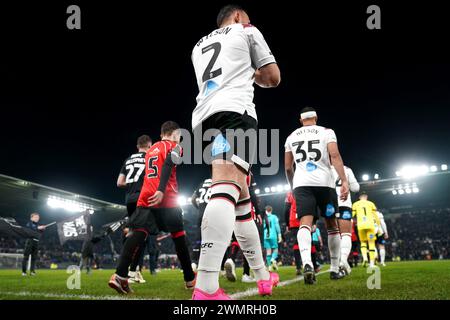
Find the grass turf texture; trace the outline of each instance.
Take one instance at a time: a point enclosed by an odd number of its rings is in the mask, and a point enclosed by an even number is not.
[[[244,299],[265,299],[295,300],[354,299],[450,299],[450,260],[445,261],[393,262],[381,268],[381,289],[368,289],[366,283],[368,278],[371,274],[366,273],[366,269],[361,267],[355,268],[350,276],[338,281],[329,280],[329,273],[320,274],[317,278],[317,284],[310,286],[304,285],[303,280],[275,289],[272,297],[249,296]],[[64,299],[100,299],[128,298],[139,299],[190,299],[192,291],[185,290],[180,270],[163,270],[155,276],[150,276],[147,272],[144,275],[148,283],[131,285],[135,290],[135,294],[127,296],[120,296],[106,285],[112,272],[111,270],[94,270],[91,275],[81,274],[81,289],[68,290],[66,286],[67,279],[70,275],[64,270],[39,270],[36,277],[23,277],[19,270],[0,270],[0,299]],[[256,287],[256,284],[245,284],[240,281],[242,269],[237,270],[239,281],[232,283],[221,277],[221,286],[230,294],[244,291]],[[291,267],[281,267],[279,271],[281,281],[289,280],[295,278],[295,269]]]

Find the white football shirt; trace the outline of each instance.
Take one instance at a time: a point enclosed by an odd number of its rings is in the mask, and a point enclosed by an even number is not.
[[[247,112],[249,116],[257,119],[255,108],[253,101],[254,91],[254,71],[268,64],[276,62],[261,32],[255,27],[249,24],[233,24],[215,30],[209,34],[200,39],[193,49],[191,58],[195,71],[199,92],[196,99],[197,104],[192,117],[192,127],[194,128],[214,113],[224,111],[237,112],[241,114]]]
[[[346,200],[342,201],[340,198],[340,188],[342,184],[337,172],[333,166],[332,165],[333,178],[334,178],[336,190],[338,198],[338,203],[339,207],[347,207],[352,208],[352,204],[351,195],[349,194]],[[360,188],[360,186],[351,168],[344,166],[344,170],[349,184],[350,191],[353,192],[358,192]]]
[[[387,234],[387,227],[384,219],[384,215],[381,212],[377,211],[377,214],[381,224],[378,231],[378,234]]]
[[[335,183],[333,177],[327,145],[332,142],[337,142],[336,136],[333,130],[321,126],[313,125],[311,126],[305,126],[295,130],[287,139],[285,145],[285,152],[292,152],[296,166],[293,181],[293,188],[304,186],[311,186],[335,188]]]

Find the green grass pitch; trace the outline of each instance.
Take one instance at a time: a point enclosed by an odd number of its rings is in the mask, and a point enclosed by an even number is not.
[[[260,297],[253,294],[242,299],[258,299],[303,300],[316,299],[320,300],[329,299],[363,299],[367,300],[376,299],[450,299],[450,260],[446,261],[392,262],[385,267],[380,267],[381,281],[381,289],[367,289],[367,279],[372,275],[367,273],[365,268],[359,267],[354,269],[351,275],[339,281],[330,281],[328,272],[317,276],[317,284],[308,287],[301,280],[275,289],[272,297]],[[70,275],[64,270],[39,270],[36,277],[22,277],[19,270],[0,270],[0,299],[84,299],[95,300],[120,298],[125,299],[190,299],[191,291],[185,289],[182,280],[182,273],[178,270],[163,270],[155,276],[144,273],[147,283],[131,285],[135,291],[134,295],[120,296],[106,285],[113,270],[94,270],[90,276],[82,273],[80,283],[81,289],[67,289],[67,279]],[[221,277],[221,286],[230,294],[242,292],[256,287],[256,284],[245,284],[239,281],[232,283]],[[296,279],[294,267],[280,267],[279,273],[281,281]],[[239,280],[243,270],[239,267],[237,271]]]

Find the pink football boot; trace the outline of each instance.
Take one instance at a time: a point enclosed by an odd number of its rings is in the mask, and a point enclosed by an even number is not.
[[[263,296],[267,295],[271,295],[273,287],[276,287],[279,282],[279,275],[276,273],[270,272],[270,276],[269,280],[261,280],[257,281],[257,284],[259,295]]]
[[[192,300],[233,300],[222,290],[224,289],[219,288],[215,293],[211,294],[205,292],[197,288],[195,288],[192,296]]]

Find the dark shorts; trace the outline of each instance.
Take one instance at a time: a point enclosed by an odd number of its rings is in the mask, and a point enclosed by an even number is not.
[[[338,204],[336,191],[334,188],[324,187],[315,187],[306,186],[302,187],[298,187],[294,189],[294,195],[296,200],[297,212],[297,216],[300,218],[304,216],[311,215],[318,217],[320,215],[325,218],[334,218],[338,210]]]
[[[131,216],[135,211],[137,206],[137,202],[128,202],[126,205],[127,209],[127,213],[128,217],[132,217]]]
[[[182,212],[181,208],[177,207],[171,208],[157,208],[137,207],[136,212],[131,216],[130,220],[129,225],[131,229],[145,229],[149,234],[154,235],[158,234],[161,231],[165,232],[174,233],[184,231]]]
[[[201,123],[202,124],[194,129],[194,134],[196,138],[196,146],[202,146],[204,161],[209,164],[216,159],[224,159],[232,161],[247,174],[250,170],[251,166],[256,160],[257,142],[257,120],[248,115],[246,111],[243,115],[236,112],[219,112],[212,115]]]
[[[294,245],[296,244],[298,245],[297,235],[299,230],[298,226],[293,228],[289,228],[289,236],[293,239]]]
[[[384,238],[384,233],[383,235],[377,236],[376,243],[378,245],[384,245],[386,244],[386,240]]]
[[[338,214],[336,214],[336,217],[341,220],[345,220],[349,221],[352,220],[352,208],[344,206],[340,206],[339,209]]]

